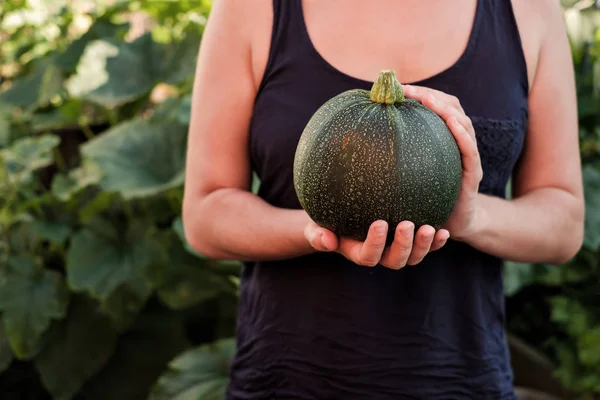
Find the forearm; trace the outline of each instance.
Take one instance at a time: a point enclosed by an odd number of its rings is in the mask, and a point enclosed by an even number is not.
[[[577,198],[559,189],[545,188],[533,191],[521,197],[511,200],[507,200],[482,194],[478,195],[474,228],[466,237],[457,239],[485,252],[504,259],[520,262],[537,262],[553,264],[561,264],[571,258],[580,248],[583,235],[583,214]]]
[[[275,260],[295,257],[315,252],[304,236],[304,229],[310,220],[304,210],[292,210],[273,207],[252,193],[236,189],[221,189],[212,193],[197,204],[184,207],[184,223],[187,240],[194,249],[210,258],[242,260]]]

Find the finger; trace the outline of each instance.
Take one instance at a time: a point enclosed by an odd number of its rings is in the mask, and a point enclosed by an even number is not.
[[[357,264],[372,267],[378,264],[381,258],[386,243],[387,227],[387,222],[380,220],[372,223],[369,229],[366,240],[362,243],[357,243],[353,241],[348,241],[343,243],[350,248],[342,249],[348,253],[351,260]]]
[[[413,246],[414,228],[414,224],[409,221],[402,221],[396,228],[393,243],[385,251],[380,264],[391,269],[400,269],[404,267],[410,255]]]
[[[438,115],[439,115],[447,124],[450,118],[454,117],[458,119],[465,114],[464,112],[444,102],[439,99],[434,95],[428,95],[422,99],[422,104]]]
[[[337,239],[336,235],[332,232],[320,226],[313,222],[311,222],[306,226],[304,231],[305,237],[313,248],[318,251],[334,251],[337,247]]]
[[[464,173],[470,178],[472,177],[477,183],[482,179],[483,173],[476,139],[474,141],[462,124],[458,122],[456,118],[450,118],[448,125],[458,145],[462,160]]]
[[[422,93],[417,96],[419,101],[425,106],[429,108],[437,114],[447,123],[449,122],[450,118],[455,117],[463,126],[467,131],[472,139],[476,141],[475,131],[474,130],[471,119],[465,114],[457,98],[433,89],[422,88]]]
[[[463,126],[471,138],[476,142],[477,142],[475,130],[473,126],[471,118],[464,114],[462,114],[456,117],[459,123]]]
[[[444,229],[441,229],[437,231],[435,235],[429,251],[430,252],[438,250],[444,246],[449,238],[450,235],[448,230]]]
[[[416,234],[411,254],[407,261],[407,265],[415,265],[421,262],[430,250],[434,235],[435,235],[435,229],[431,226],[425,225],[420,227]]]
[[[423,103],[423,101],[427,96],[432,95],[437,98],[441,101],[451,106],[459,111],[459,112],[464,113],[462,105],[457,97],[436,89],[421,86],[409,85],[403,85],[403,88],[405,96],[412,99],[417,100]]]
[[[321,240],[322,243],[325,247],[326,251],[334,251],[338,248],[339,244],[339,241],[337,235],[333,232],[327,229],[323,229],[323,234]]]

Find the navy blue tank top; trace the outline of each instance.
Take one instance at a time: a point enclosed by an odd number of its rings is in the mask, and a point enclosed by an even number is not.
[[[420,264],[395,271],[383,267],[367,268],[352,263],[336,253],[320,253],[288,260],[245,263],[242,274],[237,327],[237,351],[233,360],[227,396],[229,400],[308,399],[312,400],[493,399],[514,399],[510,361],[505,335],[505,316],[501,260],[451,239],[444,248],[430,254]],[[327,100],[344,91],[355,88],[370,89],[372,82],[354,78],[332,67],[313,47],[303,17],[302,0],[273,0],[274,17],[270,51],[265,73],[256,98],[249,143],[252,166],[262,180],[258,196],[274,206],[292,209],[300,209],[292,181],[293,158],[298,140],[311,115]],[[458,61],[443,72],[414,83],[456,95],[475,126],[484,172],[480,192],[504,198],[506,184],[521,153],[526,132],[528,84],[525,60],[510,0],[478,0],[474,23],[466,49]]]

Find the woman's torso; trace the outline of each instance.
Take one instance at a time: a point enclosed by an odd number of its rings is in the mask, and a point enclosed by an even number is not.
[[[429,255],[421,264],[398,271],[356,266],[336,254],[318,254],[285,261],[246,263],[243,273],[238,316],[238,350],[232,368],[232,379],[228,393],[228,399],[433,399],[444,398],[513,399],[509,359],[504,336],[504,311],[501,261],[477,251],[466,245],[450,241],[444,248]],[[440,19],[415,26],[411,22],[427,15],[402,13],[401,6],[411,7],[408,2],[399,2],[372,19],[379,24],[361,22],[356,11],[341,15],[346,3],[273,0],[273,30],[268,42],[268,57],[257,95],[248,144],[253,168],[261,178],[260,196],[272,205],[285,208],[300,208],[292,183],[293,154],[304,127],[315,110],[335,94],[354,88],[371,88],[367,76],[375,77],[379,69],[396,69],[402,82],[427,86],[456,95],[475,126],[484,172],[480,192],[501,197],[523,145],[527,121],[528,72],[510,0],[473,0],[451,5],[440,1],[434,17]],[[364,35],[366,43],[377,41],[372,54],[353,49],[354,43],[343,34],[351,28]],[[406,39],[376,34],[393,23],[397,34]],[[428,49],[429,44],[447,37],[445,45]],[[459,28],[447,22],[465,21]],[[327,8],[339,7],[339,16]],[[431,23],[439,27],[432,34]]]

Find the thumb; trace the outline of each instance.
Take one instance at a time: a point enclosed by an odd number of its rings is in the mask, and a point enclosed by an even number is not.
[[[332,232],[326,229],[321,227],[315,223],[311,221],[306,227],[304,233],[305,237],[313,248],[318,251],[324,252],[333,251],[337,248],[338,244],[336,235]]]

